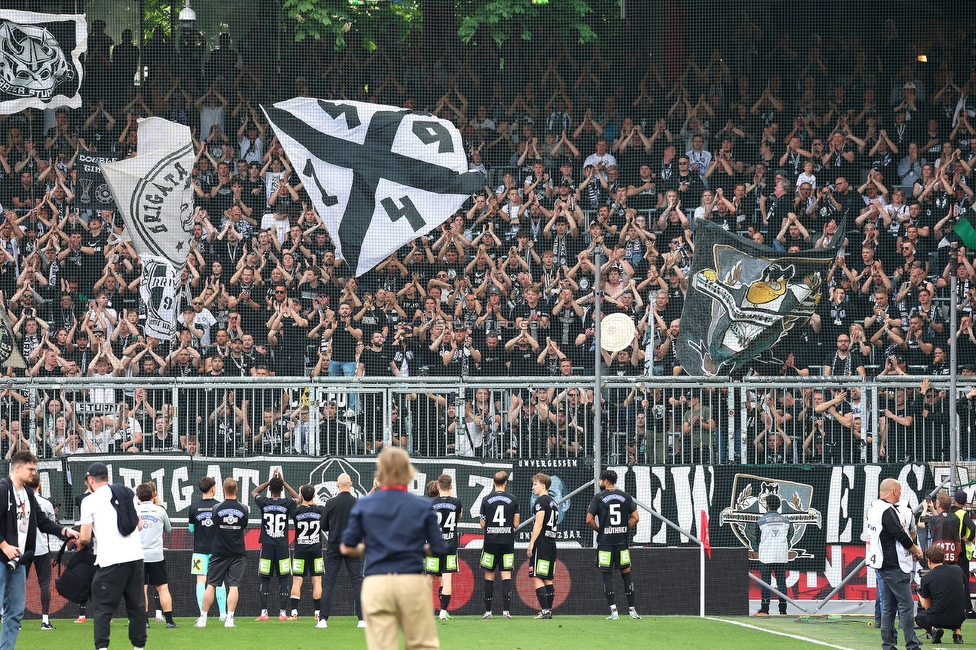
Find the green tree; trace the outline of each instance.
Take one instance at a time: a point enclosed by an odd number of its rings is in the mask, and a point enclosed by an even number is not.
[[[532,0],[453,0],[457,38],[467,43],[487,35],[498,47],[511,38],[530,40],[555,29],[564,39],[582,43],[594,42],[614,31],[619,11],[619,0],[552,0],[546,4],[537,4]],[[297,41],[307,39],[332,39],[336,49],[344,49],[349,33],[361,35],[363,47],[368,49],[383,35],[402,41],[411,35],[423,32],[423,7],[420,0],[283,0],[282,7]],[[444,35],[424,34],[428,38],[441,39]]]

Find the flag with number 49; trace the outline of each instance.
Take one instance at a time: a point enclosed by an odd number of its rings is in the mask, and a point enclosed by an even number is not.
[[[426,113],[386,106],[350,101],[335,102],[310,98],[296,98],[262,108],[336,247],[336,257],[344,260],[357,276],[367,272],[400,247],[434,229],[452,215],[471,194],[484,187],[488,179],[481,172],[469,171],[460,133],[452,123]]]

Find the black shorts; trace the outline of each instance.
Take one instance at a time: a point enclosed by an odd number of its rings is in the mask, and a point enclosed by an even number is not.
[[[324,561],[321,549],[317,551],[313,550],[296,550],[292,564],[291,572],[295,576],[320,576],[324,574]]]
[[[278,575],[282,576],[291,574],[291,560],[288,547],[280,545],[270,545],[266,544],[262,546],[258,569],[259,575],[265,576]]]
[[[481,556],[480,565],[486,571],[493,571],[497,570],[506,571],[512,571],[514,568],[514,543],[510,544],[485,544]]]
[[[157,562],[144,562],[145,584],[155,586],[168,584],[168,577],[165,560]]]
[[[553,581],[556,556],[556,545],[553,543],[536,543],[533,549],[533,553],[528,567],[530,577]]]
[[[629,546],[625,544],[620,544],[616,545],[600,545],[598,548],[598,566],[601,570],[608,571],[616,568],[621,569],[629,568],[631,566]]]
[[[445,573],[453,573],[458,572],[458,560],[456,552],[444,555],[439,555],[427,556],[425,559],[425,572],[429,575],[434,575],[439,576]]]
[[[227,557],[211,556],[209,566],[207,577],[207,585],[217,587],[224,583],[228,587],[239,587],[243,580],[246,564],[246,556],[231,556]]]

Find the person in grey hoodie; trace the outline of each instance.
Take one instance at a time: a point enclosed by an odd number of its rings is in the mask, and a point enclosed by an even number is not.
[[[149,625],[148,586],[152,585],[157,589],[167,628],[177,628],[172,613],[172,598],[168,586],[168,578],[163,551],[163,534],[172,531],[172,524],[165,509],[159,503],[154,483],[148,482],[137,486],[136,495],[138,502],[137,509],[141,522],[139,533],[145,559],[145,587],[147,594],[147,629]]]

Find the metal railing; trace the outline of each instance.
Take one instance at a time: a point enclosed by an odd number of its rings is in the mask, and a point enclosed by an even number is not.
[[[77,453],[143,452],[185,450],[207,456],[244,456],[252,454],[355,455],[376,453],[383,445],[399,445],[421,457],[458,456],[497,458],[590,457],[594,449],[593,377],[417,378],[230,378],[219,381],[197,377],[186,379],[165,378],[65,379],[55,382],[13,379],[0,383],[0,420],[4,454],[13,446],[30,446],[41,458]],[[961,459],[976,457],[976,401],[968,398],[973,386],[959,387],[957,415],[948,411],[948,378],[929,377],[930,395],[921,395],[922,377],[881,378],[865,384],[858,377],[760,378],[738,381],[660,377],[605,377],[598,392],[603,406],[601,461],[614,464],[761,463],[829,464],[866,462],[949,461],[949,417],[957,417]]]

